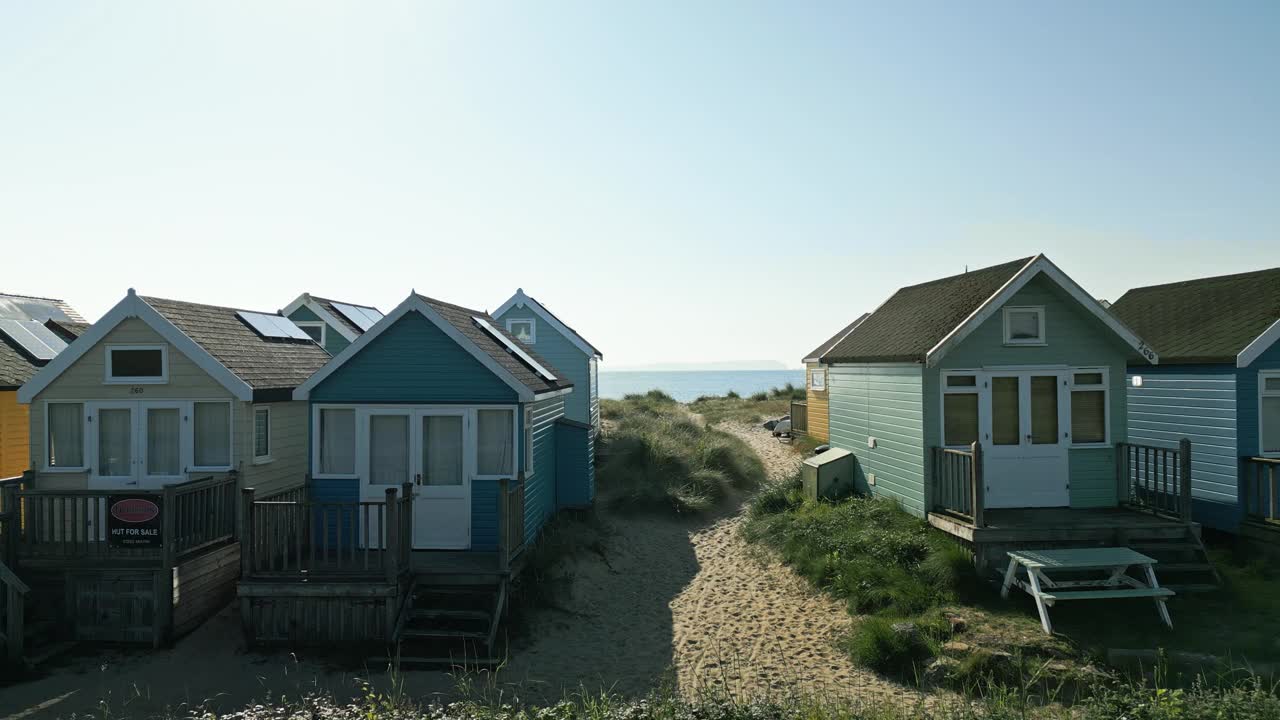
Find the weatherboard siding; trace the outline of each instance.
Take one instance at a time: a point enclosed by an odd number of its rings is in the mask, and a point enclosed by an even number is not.
[[[534,320],[536,342],[529,346],[551,365],[551,372],[566,379],[574,385],[574,392],[565,399],[565,416],[578,422],[591,424],[593,395],[591,388],[590,357],[529,308],[514,306],[496,318],[499,325],[505,332],[508,320],[517,319]]]
[[[828,441],[830,437],[829,422],[829,390],[817,391],[811,388],[810,377],[815,370],[822,370],[824,366],[814,363],[806,364],[806,375],[805,380],[807,415],[807,428],[806,433],[811,437],[824,442]]]
[[[311,393],[312,402],[436,404],[458,403],[473,404],[496,403],[516,403],[516,392],[437,326],[417,312],[408,312],[315,387]]]
[[[0,395],[0,478],[16,477],[29,468],[29,427],[28,406],[17,402],[17,390],[1,390]]]
[[[556,421],[565,416],[565,396],[540,401],[531,404],[533,419],[533,457],[534,473],[532,477],[526,476],[525,501],[525,540],[532,543],[547,521],[557,510],[557,459],[556,454],[557,444]]]
[[[593,449],[593,430],[589,427],[563,420],[556,423],[556,484],[557,508],[580,508],[589,506],[594,498],[594,474],[591,460]]]
[[[331,355],[335,356],[351,344],[332,324],[324,321],[308,307],[303,305],[288,316],[292,321],[315,322],[323,322],[326,326],[324,349]]]
[[[254,487],[259,495],[266,495],[304,483],[309,463],[308,438],[309,429],[308,404],[304,401],[287,401],[274,403],[237,403],[233,425],[233,447],[237,457],[244,460],[240,463],[243,487]],[[270,461],[260,462],[254,460],[254,410],[261,407],[270,407]]]
[[[832,446],[852,451],[858,460],[857,484],[859,489],[896,500],[905,510],[919,516],[925,514],[924,463],[925,452],[922,372],[918,365],[842,365],[829,366],[828,377],[830,439]],[[876,447],[868,447],[869,438],[874,438]],[[875,486],[867,485],[871,476],[875,477]]]

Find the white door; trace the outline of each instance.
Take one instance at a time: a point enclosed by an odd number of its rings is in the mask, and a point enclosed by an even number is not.
[[[473,448],[467,428],[468,419],[464,411],[424,411],[418,414],[418,442],[414,480],[414,501],[413,544],[415,549],[465,549],[470,547],[470,500]]]
[[[181,483],[186,479],[184,458],[186,457],[183,428],[188,412],[182,403],[174,402],[141,402],[135,411],[138,467],[138,486],[147,489],[158,489],[171,484]]]
[[[1022,507],[1057,507],[1069,505],[1067,441],[1066,374],[1059,371],[1024,371],[1020,372],[992,372],[987,375],[986,399],[990,411],[985,416],[983,466],[987,507],[996,508]]]
[[[134,402],[116,403],[92,403],[87,405],[86,412],[90,430],[88,488],[93,489],[138,489],[141,475],[137,454],[137,418],[138,404]]]
[[[362,416],[360,424],[362,438],[361,449],[362,481],[361,499],[367,502],[385,502],[386,490],[392,488],[397,489],[397,497],[404,484],[412,480],[412,438],[410,425],[413,419],[413,413],[407,410],[371,410]],[[360,521],[370,526],[360,530],[359,536],[361,543],[367,536],[371,543],[383,547],[384,534],[375,514],[360,512]]]

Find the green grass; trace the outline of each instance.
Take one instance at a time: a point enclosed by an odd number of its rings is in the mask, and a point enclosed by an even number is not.
[[[792,400],[805,400],[805,388],[797,388],[789,383],[783,387],[772,389],[766,392],[758,392],[745,399],[735,392],[731,391],[724,396],[702,396],[689,404],[689,410],[703,416],[709,424],[714,424],[725,420],[754,424],[764,420],[777,418],[790,413]]]
[[[602,408],[603,416],[613,424],[605,441],[605,459],[597,471],[602,494],[615,506],[624,508],[672,510],[678,512],[696,512],[708,510],[733,491],[753,489],[766,478],[764,466],[753,450],[738,438],[696,422],[682,406],[660,391],[651,391],[643,395],[628,396],[620,401],[606,401]]]

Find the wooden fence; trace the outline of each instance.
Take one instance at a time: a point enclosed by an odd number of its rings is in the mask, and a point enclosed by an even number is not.
[[[1116,447],[1118,501],[1131,508],[1159,515],[1175,517],[1189,522],[1191,518],[1191,453],[1190,440],[1183,438],[1176,449],[1119,442]]]
[[[1245,514],[1248,519],[1269,523],[1280,523],[1280,499],[1277,495],[1277,482],[1280,477],[1280,458],[1247,457],[1242,459],[1244,480],[1243,497],[1245,505]]]
[[[973,442],[968,451],[942,447],[932,447],[931,499],[934,510],[957,516],[968,521],[976,527],[984,527],[984,487],[982,471],[982,448],[979,442]]]
[[[514,485],[506,478],[499,480],[499,491],[498,495],[499,511],[499,567],[504,572],[508,571],[512,563],[524,549],[525,535],[525,484],[522,472]]]
[[[791,424],[793,434],[803,434],[808,432],[808,405],[806,401],[796,401],[792,400],[790,408]]]

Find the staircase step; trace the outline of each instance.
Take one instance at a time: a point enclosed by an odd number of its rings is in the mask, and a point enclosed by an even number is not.
[[[438,608],[428,609],[417,608],[412,611],[411,619],[416,620],[420,619],[427,620],[440,619],[471,620],[490,621],[490,612],[481,610]]]
[[[1175,591],[1177,593],[1188,594],[1192,593],[1213,592],[1221,589],[1220,585],[1207,583],[1195,584],[1184,584],[1172,583],[1170,584],[1162,584],[1162,586]]]
[[[1189,563],[1159,563],[1154,566],[1158,574],[1166,572],[1212,572],[1212,566],[1207,563]]]
[[[461,667],[484,666],[491,667],[499,665],[503,662],[501,658],[481,657],[469,657],[462,659],[450,657],[430,657],[402,656],[399,659],[400,665]],[[385,662],[385,658],[377,658],[381,662]]]
[[[65,641],[52,643],[42,645],[39,651],[31,654],[26,657],[27,663],[33,667],[38,666],[43,663],[72,649],[77,644],[73,641]]]
[[[480,631],[446,630],[442,629],[423,629],[407,627],[401,633],[401,639],[472,639],[487,640],[487,633]]]

